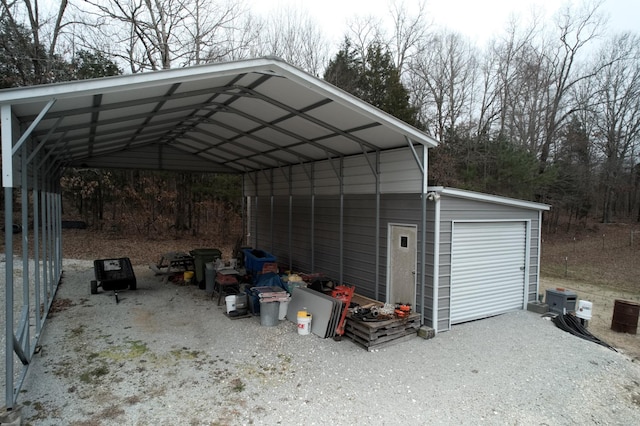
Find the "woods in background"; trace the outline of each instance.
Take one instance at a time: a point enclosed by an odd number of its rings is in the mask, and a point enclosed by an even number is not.
[[[97,230],[135,233],[150,236],[168,231],[175,236],[186,233],[196,236],[203,233],[214,232],[224,239],[237,238],[237,234],[242,232],[239,227],[241,218],[241,195],[242,181],[239,175],[164,172],[129,170],[68,169],[61,180],[65,206],[73,211],[64,213],[76,215]]]
[[[487,45],[479,46],[460,34],[438,26],[429,19],[424,3],[410,9],[399,3],[390,3],[387,26],[380,17],[354,16],[339,47],[331,46],[313,18],[297,10],[282,10],[268,17],[255,16],[240,0],[170,0],[159,2],[132,0],[87,1],[62,0],[51,10],[32,0],[0,1],[0,87],[11,87],[148,71],[269,55],[275,55],[336,85],[439,139],[442,143],[430,155],[429,177],[432,184],[458,187],[552,204],[551,222],[566,216],[577,222],[593,216],[606,223],[614,221],[640,221],[640,41],[637,33],[617,33],[606,25],[600,1],[569,2],[549,21],[533,14],[529,20],[512,20]],[[199,212],[211,190],[234,178],[182,174],[168,175],[139,172],[70,171],[63,184],[73,189],[80,179],[91,196],[80,200],[81,191],[72,193],[79,210],[98,216],[124,214],[135,207],[147,211],[145,222],[135,225],[143,232],[160,225],[195,230],[203,217]],[[170,223],[158,223],[168,209],[172,211]],[[105,211],[106,204],[117,213]]]

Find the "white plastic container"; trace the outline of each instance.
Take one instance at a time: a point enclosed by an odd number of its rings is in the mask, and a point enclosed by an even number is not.
[[[231,312],[236,310],[236,295],[230,295],[225,297],[226,306],[227,312],[227,314]]]
[[[280,302],[279,311],[279,315],[278,319],[283,321],[286,317],[288,306],[290,300],[290,296],[285,299],[281,299]]]
[[[578,306],[575,314],[578,318],[589,321],[592,317],[592,302],[584,300],[579,300],[578,302]]]

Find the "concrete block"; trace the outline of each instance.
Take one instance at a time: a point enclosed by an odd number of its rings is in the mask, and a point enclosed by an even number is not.
[[[430,339],[434,337],[435,337],[435,330],[432,328],[425,326],[421,326],[418,330],[418,336],[422,337],[424,339]]]
[[[536,301],[534,302],[529,302],[527,305],[527,310],[530,311],[541,314],[547,313],[549,310],[549,308],[547,304]]]

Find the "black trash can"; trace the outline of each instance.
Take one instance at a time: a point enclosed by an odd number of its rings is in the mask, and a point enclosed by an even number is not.
[[[195,283],[198,284],[201,289],[205,289],[205,267],[206,263],[213,262],[217,259],[221,258],[222,254],[220,250],[211,248],[202,248],[200,249],[195,249],[190,252],[194,259],[195,269]]]

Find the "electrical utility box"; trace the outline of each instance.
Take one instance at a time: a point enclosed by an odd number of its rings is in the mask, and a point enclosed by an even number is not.
[[[554,289],[547,289],[546,291],[545,302],[548,306],[550,312],[562,315],[571,312],[575,312],[577,296],[575,292],[568,290],[558,288]]]

